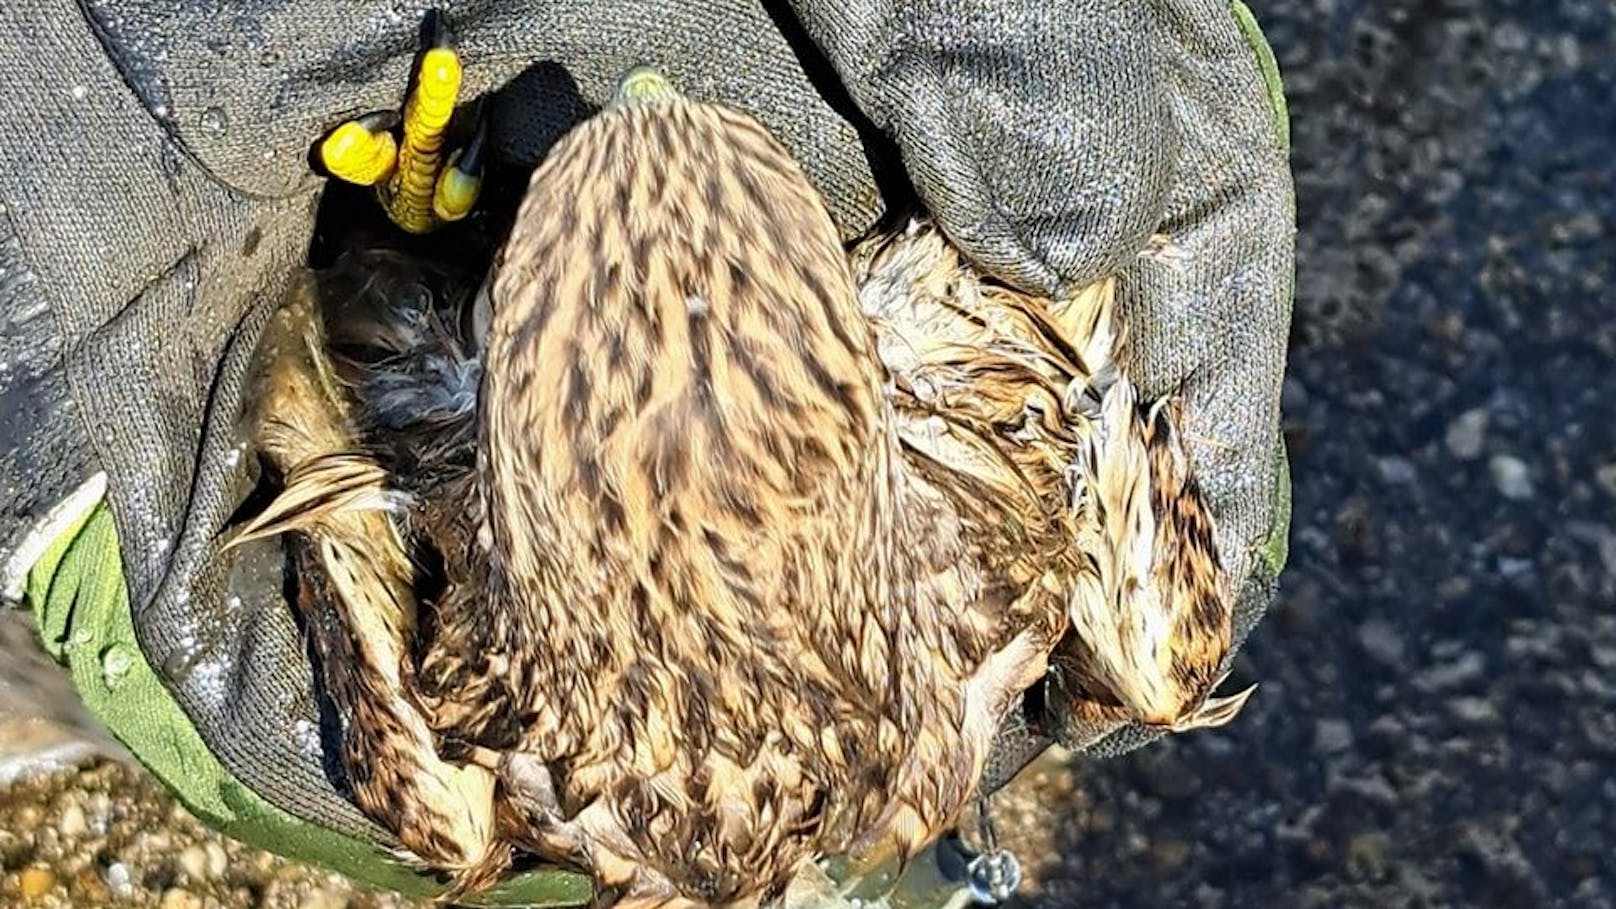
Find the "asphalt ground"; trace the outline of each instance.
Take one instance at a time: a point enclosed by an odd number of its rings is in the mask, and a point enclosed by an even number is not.
[[[1295,490],[1292,550],[1279,601],[1246,647],[1232,683],[1262,682],[1242,717],[1226,729],[1180,736],[1114,760],[1055,767],[1076,795],[1029,828],[1050,846],[1025,906],[1608,906],[1616,901],[1616,397],[1616,5],[1604,2],[1267,2],[1251,3],[1282,65],[1291,114],[1299,228],[1295,322],[1284,408]]]

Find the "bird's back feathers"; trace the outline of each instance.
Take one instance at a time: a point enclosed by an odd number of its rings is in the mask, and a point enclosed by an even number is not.
[[[729,109],[664,96],[607,110],[562,139],[539,169],[496,269],[487,307],[382,292],[362,280],[345,295],[369,301],[328,319],[338,365],[315,371],[342,394],[305,395],[341,417],[315,448],[349,457],[302,469],[259,529],[299,528],[323,556],[298,556],[330,614],[321,657],[352,668],[333,695],[352,703],[350,761],[386,761],[376,743],[405,742],[413,756],[429,723],[448,767],[499,775],[497,825],[484,849],[423,845],[467,884],[497,870],[502,843],[584,865],[633,904],[740,905],[777,895],[804,861],[823,854],[908,855],[947,828],[974,791],[1001,716],[1053,664],[1056,705],[1112,724],[1141,719],[1184,728],[1227,720],[1240,704],[1207,700],[1229,642],[1228,589],[1171,402],[1142,403],[1114,359],[1119,334],[1111,280],[1060,301],[1029,297],[982,277],[924,220],[843,251],[818,193],[762,126]],[[442,586],[420,618],[387,602],[413,603],[404,541],[430,549],[442,564]],[[397,831],[412,821],[395,798],[435,799],[370,775],[360,805]],[[409,725],[387,718],[404,688],[421,712]],[[391,488],[407,493],[404,519],[384,524]],[[395,643],[354,650],[364,628]],[[391,609],[401,621],[381,626],[362,612]]]

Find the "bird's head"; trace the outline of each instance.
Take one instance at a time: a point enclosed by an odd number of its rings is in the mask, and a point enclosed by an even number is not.
[[[660,70],[649,66],[638,66],[626,73],[619,82],[610,106],[619,107],[640,103],[680,99],[685,97]]]

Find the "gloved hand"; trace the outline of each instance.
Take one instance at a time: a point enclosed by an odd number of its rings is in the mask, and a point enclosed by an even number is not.
[[[6,597],[34,608],[46,646],[69,666],[86,703],[195,813],[238,838],[409,893],[434,889],[387,858],[385,839],[330,782],[309,664],[283,594],[282,556],[275,545],[220,554],[220,531],[252,488],[255,462],[236,423],[247,362],[266,318],[306,254],[318,188],[305,156],[312,140],[345,116],[394,106],[416,45],[416,17],[295,0],[240,13],[211,4],[20,0],[0,18],[0,108],[12,119],[0,149],[0,560]],[[980,266],[1024,287],[1049,290],[1120,271],[1130,373],[1148,395],[1180,391],[1196,464],[1217,518],[1221,551],[1243,590],[1235,637],[1242,640],[1267,604],[1284,557],[1289,488],[1278,431],[1278,400],[1289,321],[1294,233],[1284,110],[1271,57],[1244,7],[1219,0],[1162,0],[1153,4],[812,0],[792,4],[536,3],[512,0],[451,12],[468,66],[466,94],[494,89],[490,141],[496,160],[529,164],[636,64],[655,64],[693,95],[743,106],[772,128],[820,186],[849,238],[915,195]],[[1082,728],[1056,717],[1033,717],[1003,738],[1007,773],[1053,732],[1071,746],[1109,754],[1145,740],[1141,731]],[[544,905],[587,899],[587,880],[546,872],[489,895]]]

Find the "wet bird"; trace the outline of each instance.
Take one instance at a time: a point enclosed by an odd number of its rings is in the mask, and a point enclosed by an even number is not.
[[[267,349],[259,446],[285,477],[284,491],[237,539],[291,535],[305,611],[343,727],[344,759],[359,807],[397,834],[416,862],[452,874],[461,893],[499,878],[516,849],[586,869],[619,905],[749,906],[778,900],[797,872],[817,857],[848,856],[867,865],[912,855],[953,825],[974,794],[1001,717],[1048,673],[1065,710],[1181,730],[1229,721],[1248,695],[1212,698],[1230,642],[1230,592],[1171,399],[1145,403],[1118,365],[1114,281],[1056,300],[1019,293],[974,270],[927,220],[844,247],[817,190],[765,128],[737,110],[687,99],[651,70],[627,76],[614,104],[564,135],[537,169],[483,295],[461,294],[455,315],[366,287],[357,305],[311,314],[308,285]],[[420,602],[420,549],[442,562],[443,584]]]
[[[1178,732],[1223,724],[1236,716],[1253,689],[1223,699],[1209,696],[1222,681],[1232,630],[1232,592],[1218,555],[1214,526],[1178,427],[1183,415],[1172,396],[1145,402],[1114,359],[1121,344],[1113,278],[1097,282],[1067,299],[1044,299],[1019,292],[975,272],[935,226],[918,220],[901,232],[880,235],[854,247],[850,257],[884,363],[895,379],[894,408],[913,464],[942,466],[945,489],[981,482],[977,500],[1013,504],[1008,519],[1026,527],[1028,540],[1018,551],[1035,566],[1058,565],[1070,629],[1052,655],[1050,707],[1096,729],[1134,722]],[[1045,524],[1032,518],[1041,508],[1048,512]]]
[[[297,582],[295,600],[311,640],[325,690],[339,721],[340,762],[347,772],[356,804],[391,830],[409,850],[405,858],[457,875],[468,889],[492,882],[497,872],[473,873],[492,866],[494,775],[480,767],[452,765],[438,757],[434,732],[408,691],[409,655],[421,618],[415,593],[417,568],[403,520],[408,504],[375,451],[365,445],[356,401],[331,360],[314,280],[303,280],[272,319],[259,346],[251,420],[258,452],[280,475],[283,492],[228,541],[229,548],[284,533]]]

